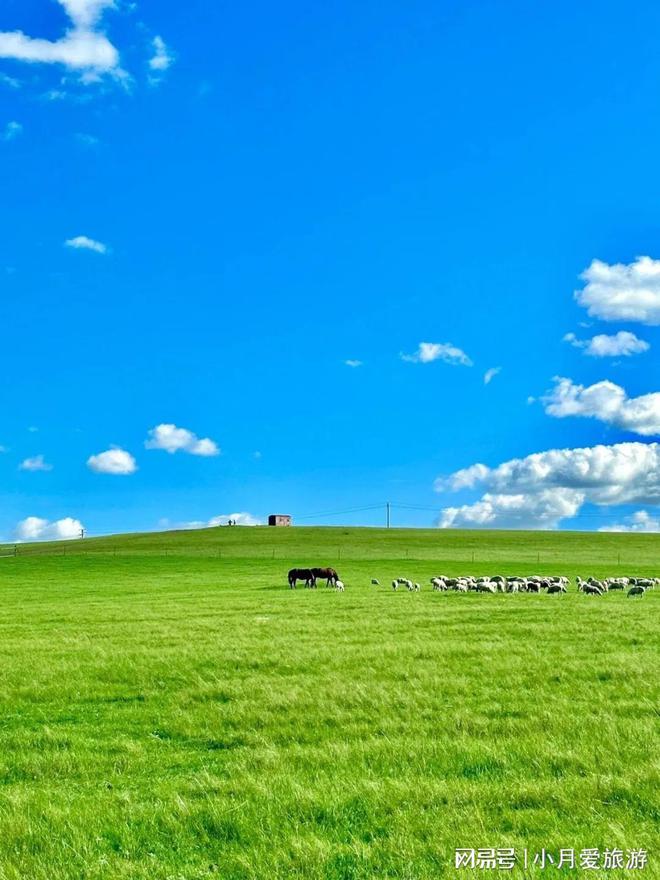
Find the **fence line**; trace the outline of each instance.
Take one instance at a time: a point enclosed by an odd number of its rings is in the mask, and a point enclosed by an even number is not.
[[[34,544],[20,544],[15,546],[12,553],[0,554],[0,558],[56,558],[67,557],[104,559],[109,558],[162,558],[177,559],[192,558],[230,561],[235,560],[277,560],[288,563],[295,558],[299,564],[319,564],[332,561],[354,562],[407,561],[488,565],[493,569],[498,566],[543,565],[564,565],[593,563],[594,565],[639,566],[637,551],[632,547],[629,556],[618,551],[608,558],[600,548],[523,548],[485,546],[476,550],[471,548],[443,547],[422,548],[416,547],[368,548],[339,546],[331,550],[310,548],[300,553],[294,548],[256,547],[249,551],[215,547],[203,548],[131,548],[107,546],[97,547],[63,543],[59,546],[41,547]]]

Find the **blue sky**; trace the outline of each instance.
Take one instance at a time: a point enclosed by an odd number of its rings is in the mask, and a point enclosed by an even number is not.
[[[6,0],[0,13],[0,183],[3,195],[0,244],[0,446],[0,537],[26,539],[73,534],[81,522],[92,535],[208,520],[237,511],[259,520],[274,510],[305,515],[399,501],[393,522],[410,525],[657,529],[660,486],[658,359],[660,312],[660,68],[657,3],[557,2],[543,8],[521,2],[381,2],[320,4],[127,2],[103,0]],[[381,509],[301,521],[381,524]]]

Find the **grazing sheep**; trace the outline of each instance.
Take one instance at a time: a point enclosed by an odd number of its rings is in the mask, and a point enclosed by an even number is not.
[[[635,596],[640,595],[638,596],[643,596],[645,592],[645,587],[636,585],[631,587],[628,591],[627,595],[628,597]]]
[[[603,591],[599,587],[594,584],[590,583],[584,583],[581,591],[588,595],[603,595]]]
[[[335,582],[335,589],[342,592],[346,589],[344,583],[340,580],[338,578]]]
[[[556,583],[550,585],[547,592],[549,596],[551,594],[564,593],[568,592],[562,584]]]
[[[652,589],[654,585],[654,581],[649,578],[636,578],[636,586],[643,587],[647,589]]]
[[[483,582],[478,585],[477,590],[480,592],[485,592],[493,594],[497,593],[497,589],[495,585],[489,582]]]

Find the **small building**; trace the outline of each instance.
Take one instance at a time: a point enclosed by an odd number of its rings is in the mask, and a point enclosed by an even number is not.
[[[280,514],[271,514],[268,518],[268,526],[274,526],[283,527],[292,525],[292,518],[290,515]]]

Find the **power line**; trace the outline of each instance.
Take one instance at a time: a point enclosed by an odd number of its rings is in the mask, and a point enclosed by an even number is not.
[[[341,515],[352,513],[376,510],[382,510],[385,506],[384,502],[381,504],[330,511],[325,511],[303,515],[296,515],[295,520],[318,518]]]

